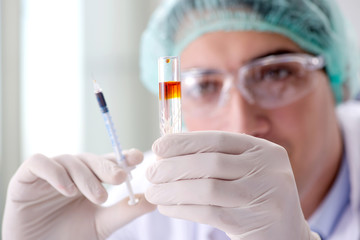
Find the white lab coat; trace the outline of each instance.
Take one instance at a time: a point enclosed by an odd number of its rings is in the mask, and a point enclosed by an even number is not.
[[[350,205],[344,212],[332,235],[329,240],[360,240],[360,102],[351,101],[340,105],[337,110],[340,124],[343,131],[350,175],[351,190],[350,195]],[[157,211],[155,211],[138,218],[111,235],[107,240],[205,240],[218,240],[229,239],[225,234],[209,226],[188,221],[170,218],[162,215]],[[149,184],[145,176],[145,172],[148,165],[154,160],[154,156],[150,152],[145,155],[145,161],[133,171],[133,185],[136,192],[144,192]],[[126,196],[126,189],[122,186],[112,188],[109,195],[108,205],[113,203]]]

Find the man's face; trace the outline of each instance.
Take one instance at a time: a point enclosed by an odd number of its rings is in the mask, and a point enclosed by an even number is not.
[[[237,89],[230,91],[228,106],[221,116],[194,115],[183,113],[186,126],[189,131],[204,130],[218,130],[244,133],[269,140],[285,147],[289,155],[300,195],[308,195],[314,181],[321,181],[321,175],[326,170],[328,163],[340,158],[341,146],[340,137],[334,110],[335,109],[333,99],[326,74],[320,69],[310,74],[313,80],[318,82],[310,92],[298,100],[282,107],[271,109],[267,109],[248,103]],[[235,72],[245,63],[264,55],[275,52],[287,52],[300,53],[304,52],[301,48],[288,38],[272,33],[250,32],[217,32],[204,35],[192,42],[181,54],[181,70],[195,68],[222,70],[230,72]]]

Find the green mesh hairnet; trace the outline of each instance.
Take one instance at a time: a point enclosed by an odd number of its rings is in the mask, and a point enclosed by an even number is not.
[[[179,55],[189,43],[205,33],[217,31],[243,31],[250,30],[272,32],[284,35],[291,39],[306,51],[315,55],[325,56],[327,72],[335,98],[338,103],[344,100],[344,91],[348,97],[354,97],[359,90],[360,81],[357,75],[359,54],[353,35],[352,37],[336,3],[332,0],[164,0],[154,13],[142,37],[140,62],[141,68],[141,78],[145,85],[154,93],[158,92],[157,75],[157,58],[161,56]]]

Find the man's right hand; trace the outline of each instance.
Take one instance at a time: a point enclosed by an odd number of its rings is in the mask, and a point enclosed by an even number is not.
[[[107,200],[107,193],[101,183],[120,184],[126,180],[127,173],[119,167],[113,155],[100,156],[91,154],[71,155],[63,155],[51,158],[38,154],[33,156],[21,165],[11,180],[8,189],[3,224],[3,240],[10,240],[36,240],[47,239],[58,240],[62,239],[93,240],[104,239],[135,218],[155,209],[155,206],[146,201],[143,195],[137,195],[140,203],[129,207],[127,198],[112,206],[106,208],[99,205]],[[143,154],[137,150],[124,151],[125,158],[130,167],[140,163],[143,159]]]

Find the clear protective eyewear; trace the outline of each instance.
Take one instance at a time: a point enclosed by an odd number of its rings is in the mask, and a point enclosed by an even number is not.
[[[324,68],[325,64],[323,57],[300,53],[289,53],[291,54],[272,55],[255,60],[248,63],[239,68],[236,74],[230,72],[212,69],[204,69],[194,68],[183,71],[181,75],[182,101],[184,114],[210,114],[224,111],[218,111],[226,109],[231,90],[235,87],[239,90],[243,98],[250,104],[258,105],[263,108],[270,109],[281,107],[290,104],[303,97],[313,89],[317,81],[311,76],[311,72]]]

